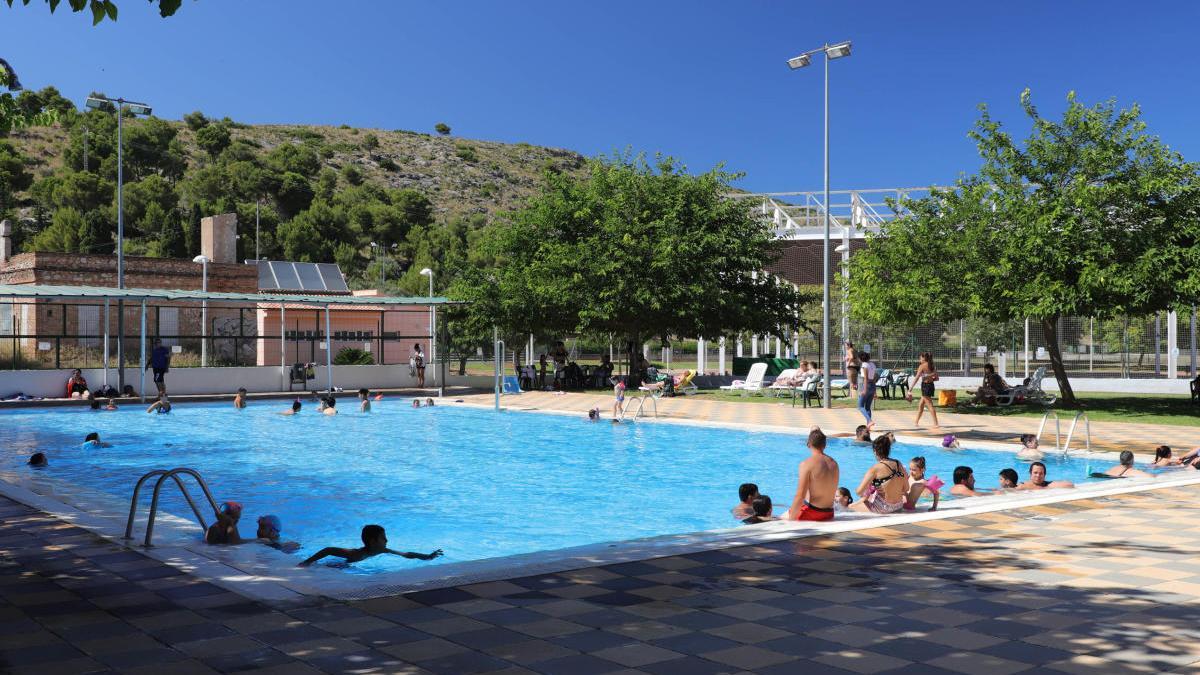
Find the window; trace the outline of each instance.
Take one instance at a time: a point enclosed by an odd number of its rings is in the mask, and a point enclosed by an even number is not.
[[[78,344],[82,347],[96,347],[100,345],[100,326],[99,307],[95,305],[82,305],[77,307],[77,326]]]
[[[164,346],[174,346],[179,344],[178,336],[179,332],[179,311],[177,307],[162,307],[158,309],[158,334],[161,338]]]

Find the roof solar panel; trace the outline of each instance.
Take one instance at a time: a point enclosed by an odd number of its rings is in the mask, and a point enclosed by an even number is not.
[[[326,263],[317,263],[317,267],[324,281],[327,290],[337,292],[346,292],[350,290],[342,274],[338,265]]]
[[[312,263],[294,263],[303,290],[310,291],[322,291],[326,290],[320,273],[317,269],[316,265]]]
[[[284,262],[274,261],[270,263],[276,279],[278,283],[278,287],[283,290],[304,290],[294,266],[292,262]]]
[[[269,261],[257,261],[258,277],[258,286],[260,290],[275,290],[279,288],[271,269]]]

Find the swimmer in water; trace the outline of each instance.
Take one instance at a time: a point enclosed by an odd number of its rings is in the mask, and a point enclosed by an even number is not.
[[[247,394],[247,390],[244,388],[239,388],[236,393],[233,402],[234,407],[237,409],[244,409],[247,404],[246,398]]]
[[[443,551],[439,549],[427,554],[411,552],[400,552],[387,548],[388,542],[384,528],[378,525],[365,525],[361,532],[362,547],[350,549],[337,547],[325,547],[312,556],[299,564],[299,566],[308,566],[321,559],[330,556],[343,558],[346,563],[358,562],[367,558],[386,553],[412,559],[431,560],[443,555]]]
[[[101,441],[98,432],[90,432],[85,438],[83,445],[95,448],[108,448],[113,446],[111,444]]]
[[[435,403],[434,399],[430,398],[427,398],[425,402],[425,407],[432,407],[436,404]]]
[[[336,399],[331,395],[322,398],[317,410],[323,414],[331,416],[338,414],[336,407]]]
[[[358,391],[358,396],[360,400],[360,412],[365,413],[369,413],[371,409],[371,404],[369,390],[365,388],[360,388]]]
[[[209,545],[228,544],[238,544],[243,543],[237,527],[242,511],[242,504],[232,501],[223,502],[220,510],[216,515],[216,521],[206,530],[205,541]]]
[[[148,413],[156,413],[163,414],[170,413],[171,409],[171,404],[165,394],[160,396],[158,400],[157,400],[148,407],[146,411]]]
[[[35,468],[43,468],[48,466],[48,461],[45,454],[42,452],[35,452],[30,457],[28,461],[28,465]]]
[[[281,540],[282,523],[278,516],[272,515],[265,515],[258,518],[257,523],[256,541],[263,544],[284,552],[289,553],[296,551],[300,546],[299,542],[291,541],[285,542]]]
[[[1036,435],[1030,434],[1023,434],[1020,439],[1021,448],[1016,455],[1017,459],[1032,461],[1040,460],[1044,458],[1044,454],[1039,448],[1039,441]]]
[[[421,407],[421,403],[420,399],[414,399],[412,402],[412,407],[415,408],[419,408]]]
[[[288,410],[280,412],[276,414],[287,416],[290,416],[298,414],[302,408],[302,404],[299,398],[296,398],[293,402],[291,408]]]

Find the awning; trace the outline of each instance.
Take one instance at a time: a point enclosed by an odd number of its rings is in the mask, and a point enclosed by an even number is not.
[[[396,306],[415,305],[420,306],[466,304],[439,296],[427,297],[353,296],[293,294],[207,292],[196,290],[146,289],[88,286],[68,286],[25,284],[0,284],[0,298],[89,299],[102,299],[141,301],[206,301],[260,303],[281,303],[326,306],[348,305],[353,306]]]

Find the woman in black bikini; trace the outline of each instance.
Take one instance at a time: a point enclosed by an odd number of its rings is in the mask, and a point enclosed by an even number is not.
[[[890,435],[884,435],[875,439],[872,444],[878,462],[867,470],[857,491],[862,499],[850,506],[850,510],[865,511],[878,514],[896,513],[902,509],[906,501],[907,485],[907,475],[901,462],[890,458],[891,440]]]
[[[919,425],[923,413],[927,408],[932,417],[935,429],[939,426],[936,410],[933,401],[935,390],[935,383],[939,378],[931,353],[925,352],[920,355],[920,363],[914,379],[920,385],[920,401],[916,418],[914,425]],[[910,391],[906,398],[911,402],[913,397]]]
[[[1110,468],[1101,475],[1112,478],[1133,477],[1150,477],[1153,475],[1141,470],[1134,468],[1135,456],[1131,451],[1125,450],[1120,453],[1119,460],[1119,464]]]

